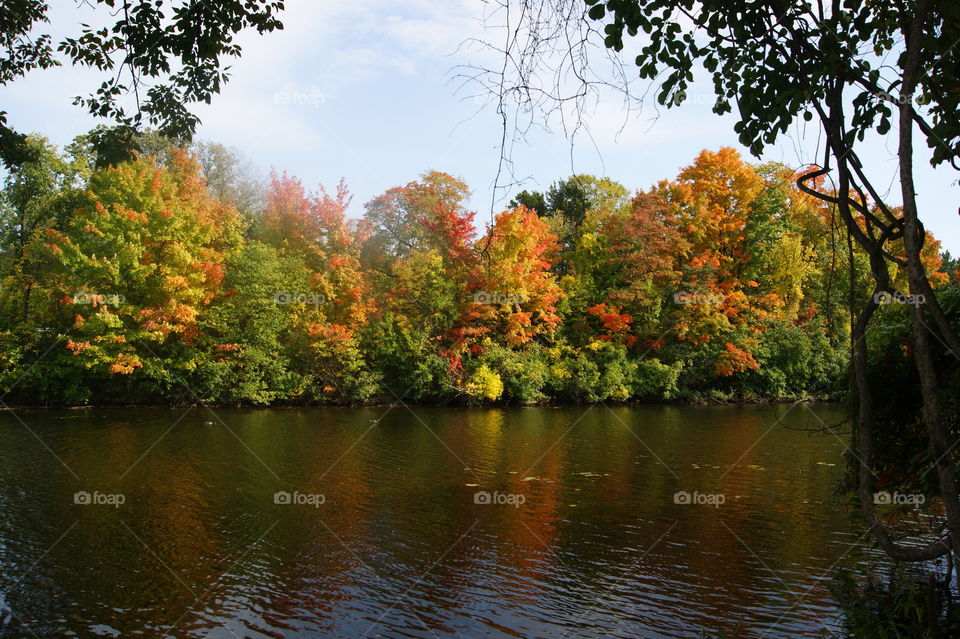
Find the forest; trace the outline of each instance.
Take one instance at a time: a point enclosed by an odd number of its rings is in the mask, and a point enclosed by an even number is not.
[[[704,150],[673,178],[628,187],[609,179],[581,174],[559,179],[543,192],[522,191],[488,221],[467,206],[471,188],[455,176],[433,169],[364,203],[360,218],[348,216],[352,198],[344,180],[331,189],[309,187],[285,172],[273,171],[265,183],[251,176],[239,154],[218,144],[175,145],[154,134],[144,134],[141,155],[121,163],[102,162],[92,132],[62,150],[37,135],[28,138],[29,159],[7,173],[0,206],[0,389],[9,404],[40,405],[212,403],[230,405],[411,402],[460,404],[577,402],[774,400],[836,397],[847,391],[851,340],[850,301],[872,295],[869,257],[849,236],[832,203],[803,192],[796,183],[807,170],[773,163],[750,164],[733,149]],[[887,360],[892,350],[908,365],[910,307],[924,302],[923,294],[879,294],[873,349]],[[939,297],[955,298],[959,279],[955,261],[928,232],[921,258]],[[892,290],[909,291],[905,270],[893,273]],[[828,194],[833,186],[821,175],[814,187]]]

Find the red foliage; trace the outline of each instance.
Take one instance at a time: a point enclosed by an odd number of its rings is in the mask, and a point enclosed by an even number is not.
[[[731,376],[735,373],[750,370],[757,370],[759,365],[750,352],[728,342],[725,345],[725,349],[721,354],[716,363],[715,372],[718,376]]]
[[[603,341],[621,341],[631,347],[638,339],[630,333],[633,318],[630,314],[622,313],[620,307],[597,304],[587,309],[588,313],[598,318],[607,333],[599,336]]]

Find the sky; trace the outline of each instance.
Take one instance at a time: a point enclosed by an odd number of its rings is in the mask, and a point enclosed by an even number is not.
[[[641,109],[626,113],[620,96],[601,93],[585,114],[585,128],[572,140],[557,121],[533,129],[510,151],[514,175],[523,185],[493,192],[499,166],[502,129],[493,101],[478,85],[464,82],[465,65],[496,66],[503,62],[495,53],[481,49],[471,39],[501,42],[503,17],[485,0],[353,0],[349,2],[287,0],[283,30],[262,36],[252,32],[241,35],[242,57],[229,63],[231,80],[211,104],[192,108],[202,121],[196,137],[238,148],[264,176],[273,168],[299,177],[309,189],[325,184],[330,189],[343,177],[355,196],[349,214],[361,216],[363,203],[389,188],[409,182],[426,170],[442,170],[464,179],[473,191],[470,204],[483,224],[521,188],[541,190],[574,172],[610,177],[634,191],[673,177],[702,150],[733,146],[751,161],[777,161],[796,167],[818,159],[816,129],[798,125],[759,158],[752,158],[733,133],[734,117],[713,115],[710,81],[695,84],[686,103],[670,110],[654,109],[650,101]],[[103,79],[94,71],[67,66],[35,72],[0,90],[0,102],[15,129],[40,133],[62,146],[99,122],[71,103],[74,96],[90,93]],[[947,250],[960,255],[957,173],[948,167],[929,168],[925,143],[919,140],[916,178],[921,218]],[[861,158],[890,203],[899,204],[894,137],[869,139]],[[79,23],[104,24],[110,17],[74,0],[51,0],[50,22],[43,30],[56,36],[78,33]],[[633,89],[640,94],[649,87],[636,79]]]

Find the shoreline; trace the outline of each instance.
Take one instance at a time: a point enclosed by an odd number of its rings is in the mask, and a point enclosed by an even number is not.
[[[464,410],[518,408],[538,408],[543,409],[588,406],[600,404],[608,407],[647,406],[661,405],[668,406],[732,406],[825,403],[841,403],[843,399],[836,397],[824,397],[809,396],[797,398],[746,398],[726,400],[712,399],[677,400],[643,400],[619,402],[604,401],[590,402],[547,402],[532,404],[480,404],[425,402],[404,402],[400,401],[376,403],[353,404],[349,403],[279,403],[265,405],[249,404],[224,404],[199,402],[183,403],[103,403],[64,405],[21,404],[15,405],[6,404],[0,408],[0,413],[21,410],[66,410],[140,408],[164,409],[186,408],[191,406],[213,408],[248,409],[348,408],[385,408],[402,405],[429,408],[456,408]]]

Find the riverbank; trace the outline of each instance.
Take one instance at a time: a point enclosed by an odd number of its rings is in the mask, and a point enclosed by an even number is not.
[[[578,402],[572,401],[556,401],[527,404],[510,403],[440,402],[425,402],[407,401],[356,403],[318,402],[306,403],[280,402],[269,404],[232,404],[212,402],[150,403],[129,402],[125,403],[57,404],[5,404],[0,407],[0,411],[45,409],[54,410],[73,410],[93,408],[178,408],[198,405],[213,408],[280,409],[329,407],[346,408],[387,408],[399,405],[472,409],[485,408],[540,408],[545,409],[597,405],[629,407],[665,405],[678,406],[738,406],[807,403],[838,403],[844,401],[838,396],[805,396],[801,397],[752,397],[729,399],[715,398],[691,398],[671,400],[647,400]]]

